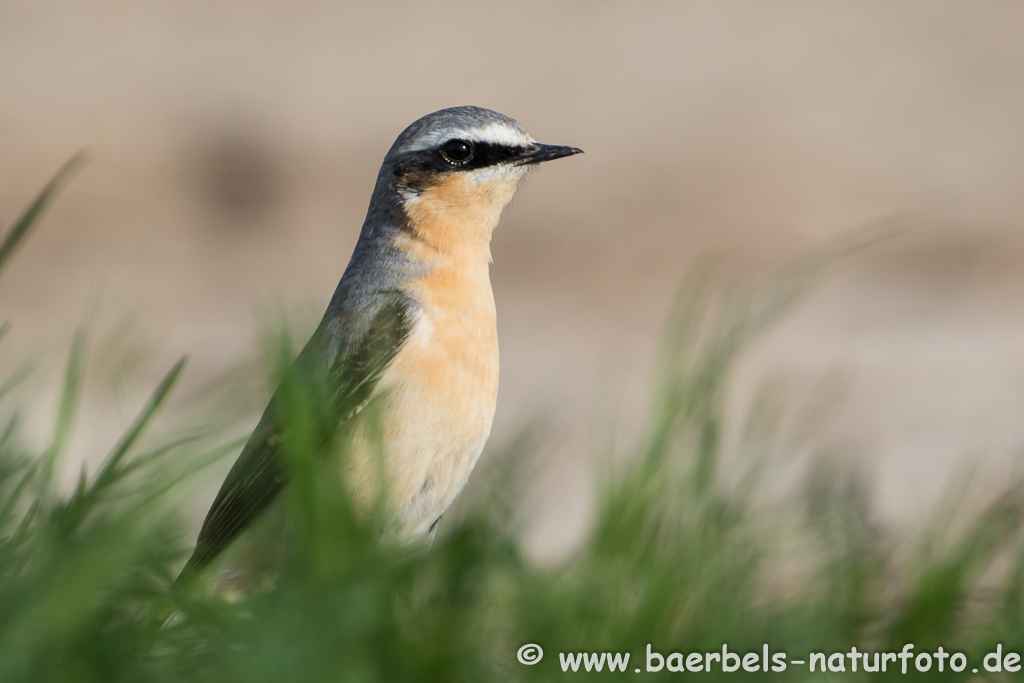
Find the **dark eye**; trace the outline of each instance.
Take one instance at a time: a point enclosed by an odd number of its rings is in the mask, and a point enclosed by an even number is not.
[[[473,152],[473,146],[471,142],[460,139],[453,139],[445,143],[441,149],[442,153],[446,160],[453,164],[460,165],[466,163],[472,158]]]

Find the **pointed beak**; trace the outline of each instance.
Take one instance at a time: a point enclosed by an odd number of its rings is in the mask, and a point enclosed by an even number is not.
[[[535,164],[583,153],[581,149],[569,146],[551,145],[535,143],[529,150],[519,157],[514,165],[518,166]]]

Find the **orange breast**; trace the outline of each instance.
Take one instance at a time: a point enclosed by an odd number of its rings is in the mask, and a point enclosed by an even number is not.
[[[425,274],[407,285],[408,292],[419,302],[419,314],[410,337],[379,382],[378,389],[383,400],[383,468],[366,460],[356,463],[356,489],[380,490],[366,484],[380,480],[374,472],[383,472],[385,493],[393,514],[395,531],[400,538],[422,535],[453,501],[465,484],[490,433],[496,405],[499,364],[495,307],[489,279],[489,238],[501,208],[489,215],[487,207],[476,207],[457,220],[452,220],[451,204],[466,187],[443,187],[439,194],[421,197],[418,211],[410,211],[415,234],[401,238],[398,247],[424,268]]]
[[[496,405],[499,365],[495,310],[485,267],[483,276],[467,277],[465,272],[435,272],[413,285],[421,303],[421,315],[408,342],[387,373],[387,406],[384,412],[384,433],[388,497],[395,508],[397,525],[402,535],[420,535],[441,515],[463,488],[489,436]]]

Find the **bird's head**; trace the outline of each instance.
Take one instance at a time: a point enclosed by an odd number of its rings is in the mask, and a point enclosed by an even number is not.
[[[420,118],[403,131],[385,157],[377,190],[385,190],[397,201],[410,227],[422,239],[441,247],[454,241],[489,239],[502,210],[511,200],[520,181],[526,173],[538,163],[581,153],[579,148],[537,143],[515,120],[492,110],[471,106],[463,106],[441,110]]]

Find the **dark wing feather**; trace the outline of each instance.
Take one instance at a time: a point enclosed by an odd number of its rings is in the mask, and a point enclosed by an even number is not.
[[[408,337],[412,324],[410,303],[403,298],[397,298],[379,308],[362,335],[355,339],[347,339],[345,335],[351,333],[352,321],[328,314],[288,372],[298,372],[320,384],[315,395],[323,398],[326,405],[320,406],[326,428],[323,439],[360,411],[370,399],[377,381]],[[180,584],[200,571],[220,553],[266,509],[284,487],[288,478],[288,465],[280,449],[284,436],[281,418],[284,382],[275,393],[256,428],[229,472],[202,526],[194,552],[177,579]]]

